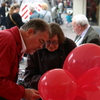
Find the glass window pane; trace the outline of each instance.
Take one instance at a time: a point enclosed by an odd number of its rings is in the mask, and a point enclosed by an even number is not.
[[[99,3],[100,1],[98,0],[87,0],[87,12],[86,10],[87,14],[86,15],[91,25],[98,25],[99,15]]]

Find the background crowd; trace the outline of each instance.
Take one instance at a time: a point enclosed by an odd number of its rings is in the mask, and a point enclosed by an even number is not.
[[[66,0],[62,1],[60,0],[56,0],[55,2],[55,6],[52,7],[52,6],[50,2],[49,1],[49,5],[45,3],[40,5],[42,6],[42,10],[40,12],[36,11],[35,7],[33,6],[35,5],[30,5],[29,9],[30,11],[33,15],[32,16],[34,17],[30,17],[30,19],[34,18],[40,18],[45,20],[46,22],[51,23],[51,22],[58,23],[60,25],[61,25],[65,22],[63,22],[62,13],[66,13],[67,15],[67,10],[65,9],[72,7],[72,5],[68,2]],[[19,28],[22,24],[23,23],[25,22],[22,22],[21,17],[19,13],[22,2],[21,1],[19,5],[16,0],[15,2],[14,0],[14,2],[10,4],[10,3],[6,1],[7,2],[1,3],[0,12],[0,24],[1,30],[5,29],[6,28],[10,28],[10,24],[11,26],[11,27],[15,25],[16,27],[16,24]],[[38,16],[36,16],[36,12],[37,13],[41,14]],[[48,9],[48,5],[49,6],[51,7],[51,10]],[[8,15],[12,15],[11,17]],[[10,20],[8,23],[8,19]],[[16,4],[18,5],[15,5]],[[70,12],[69,13],[70,15]],[[35,14],[35,17],[34,16]]]

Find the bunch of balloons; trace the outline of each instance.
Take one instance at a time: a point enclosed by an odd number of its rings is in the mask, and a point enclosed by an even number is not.
[[[42,99],[43,97],[43,100],[100,100],[100,47],[94,44],[93,44],[87,43],[89,44],[84,44],[76,48],[69,54],[65,60],[63,67],[63,69],[53,69],[47,72],[40,78],[38,86],[38,89],[41,96]]]

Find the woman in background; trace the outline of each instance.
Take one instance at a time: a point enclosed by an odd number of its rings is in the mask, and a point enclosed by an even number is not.
[[[14,26],[16,26],[20,28],[24,23],[23,24],[22,19],[19,13],[20,9],[20,5],[16,4],[15,4],[11,6],[6,19],[7,25],[7,27],[8,29]]]
[[[42,19],[46,21],[47,23],[51,23],[52,21],[52,16],[50,11],[48,11],[48,5],[46,3],[42,3],[41,8],[42,6],[42,10],[40,12],[41,16],[42,14]]]

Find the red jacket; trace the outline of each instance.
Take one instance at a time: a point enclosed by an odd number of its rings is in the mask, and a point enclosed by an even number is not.
[[[21,40],[18,28],[16,26],[10,29],[8,29],[1,31],[0,32],[0,97],[1,97],[11,100],[19,100],[23,97],[25,89],[23,88],[25,87],[16,84],[17,79],[18,75],[18,69],[20,56],[21,46],[22,48]]]

